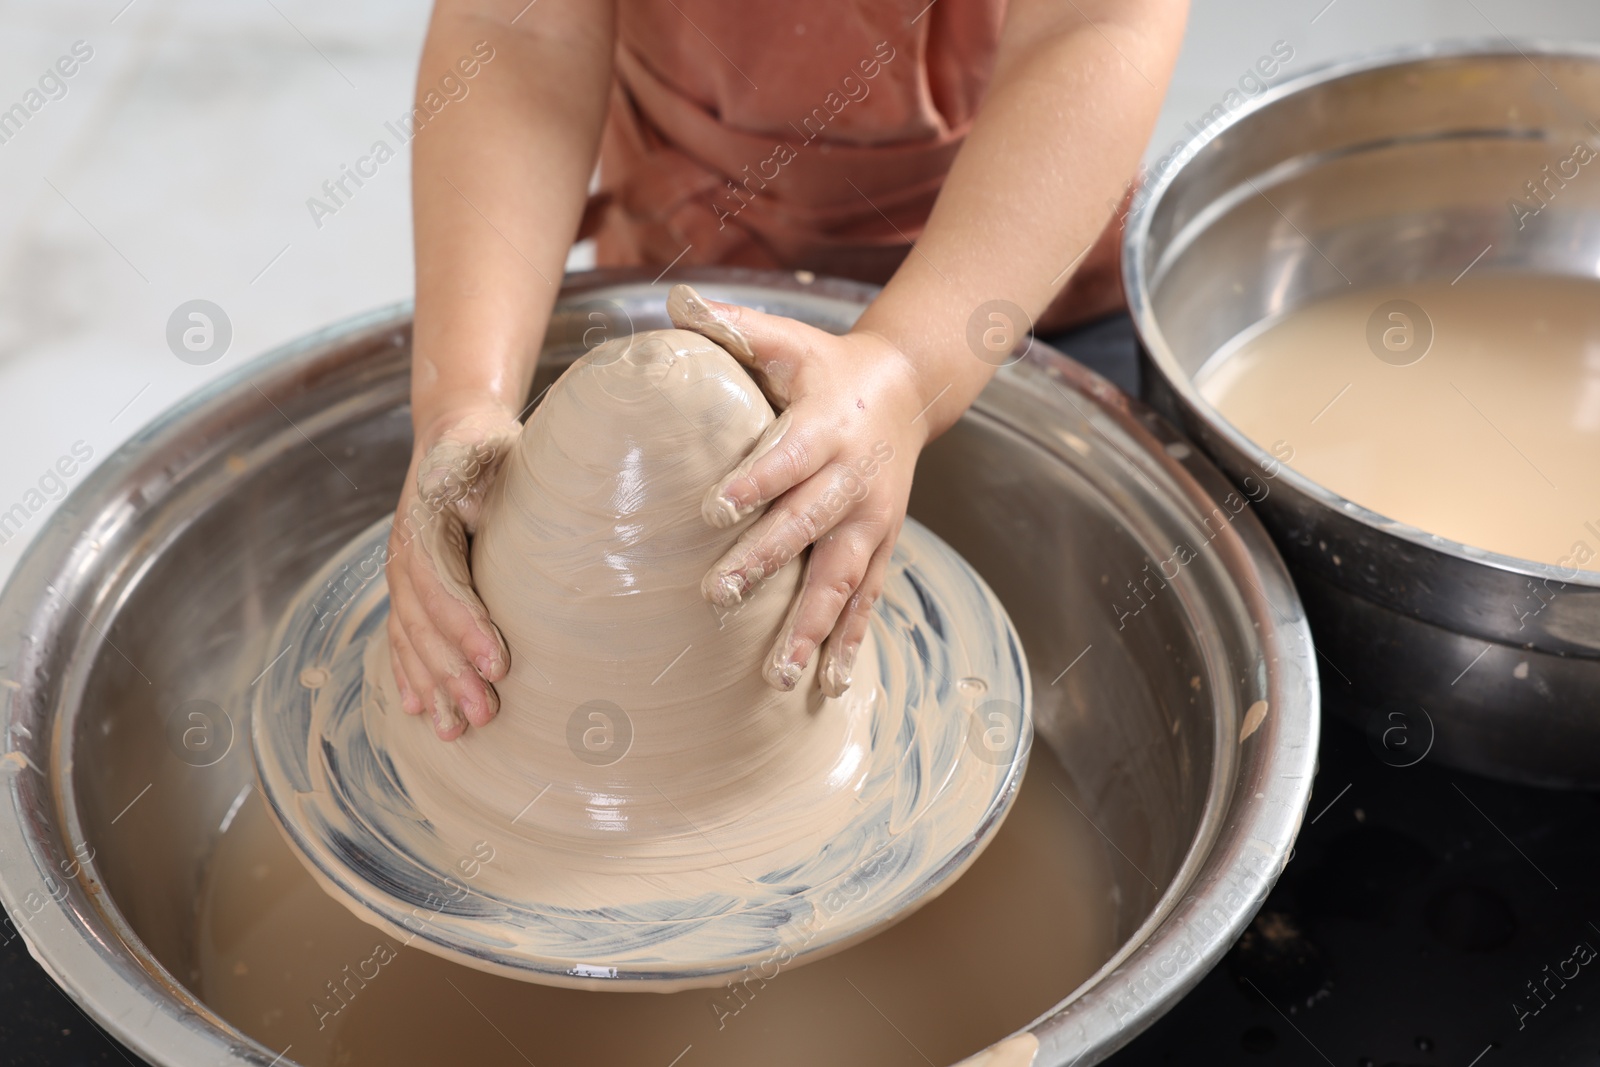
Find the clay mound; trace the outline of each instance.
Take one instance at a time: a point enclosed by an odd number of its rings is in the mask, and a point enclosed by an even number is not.
[[[561,376],[531,417],[491,492],[471,554],[474,584],[512,652],[497,720],[448,744],[437,741],[425,718],[385,722],[383,742],[408,796],[436,827],[459,821],[466,836],[488,811],[514,814],[542,794],[515,822],[515,832],[529,845],[527,871],[499,863],[498,877],[535,879],[542,899],[562,898],[548,852],[573,871],[647,876],[719,869],[714,879],[726,883],[729,865],[763,856],[766,870],[807,855],[844,825],[864,771],[876,688],[869,681],[839,700],[824,700],[810,666],[794,691],[774,691],[759,671],[799,588],[801,560],[782,566],[731,612],[712,607],[701,593],[701,579],[762,512],[720,530],[701,517],[706,490],[744,458],[776,416],[754,381],[726,350],[696,333],[665,329],[615,341],[594,350]],[[873,651],[865,648],[860,677],[872,679]]]

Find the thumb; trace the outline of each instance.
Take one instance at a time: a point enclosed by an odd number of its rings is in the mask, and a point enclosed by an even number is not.
[[[823,332],[789,318],[773,315],[738,305],[708,301],[689,286],[679,283],[671,289],[666,308],[675,326],[701,334],[721,345],[752,373],[775,408],[781,411],[793,401],[792,385],[805,355],[814,340],[811,335]]]

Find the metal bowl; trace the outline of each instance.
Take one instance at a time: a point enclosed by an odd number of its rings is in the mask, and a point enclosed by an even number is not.
[[[256,1042],[196,996],[196,900],[219,828],[252,782],[246,715],[252,683],[279,653],[268,637],[294,591],[341,545],[392,508],[409,452],[409,309],[402,306],[349,321],[250,363],[173,409],[118,450],[73,493],[27,552],[0,601],[0,666],[7,692],[0,829],[0,898],[35,956],[89,1014],[158,1064],[288,1064],[291,1059]],[[1308,629],[1286,572],[1254,517],[1233,507],[1225,480],[1158,418],[1079,366],[1042,347],[1005,370],[970,412],[922,458],[911,511],[973,563],[1012,612],[1036,675],[1038,735],[1067,769],[1108,849],[1120,903],[1113,956],[1081,987],[1050,992],[1057,1005],[1033,1024],[1041,1065],[1094,1064],[1133,1037],[1200,979],[1247,924],[1285,863],[1311,787],[1318,723],[1316,676]],[[547,342],[543,379],[607,330],[664,326],[664,288],[621,274],[569,278]],[[711,298],[745,303],[843,331],[873,292],[852,283],[803,284],[786,275],[685,271]],[[1146,590],[1150,602],[1133,614],[1119,590],[1193,540],[1199,554]],[[198,747],[183,736],[197,709],[212,731]]]
[[[1231,425],[1197,392],[1192,377],[1223,344],[1252,325],[1338,291],[1482,272],[1595,275],[1600,245],[1600,181],[1569,182],[1535,225],[1524,225],[1507,205],[1544,166],[1596,135],[1588,114],[1600,114],[1600,49],[1500,42],[1407,50],[1333,66],[1279,85],[1207,130],[1142,193],[1126,232],[1124,279],[1145,358],[1146,396],[1187,431],[1247,493],[1288,563],[1312,622],[1331,707],[1367,727],[1381,759],[1401,767],[1429,755],[1450,765],[1529,784],[1600,786],[1600,721],[1592,702],[1600,677],[1600,574],[1516,559],[1457,543],[1362,508],[1295,472]]]

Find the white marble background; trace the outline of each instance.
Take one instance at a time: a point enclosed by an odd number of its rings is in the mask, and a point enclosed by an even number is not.
[[[304,202],[384,133],[382,124],[407,110],[428,7],[422,0],[25,0],[0,4],[0,110],[17,102],[79,40],[94,50],[59,99],[51,100],[0,148],[0,513],[38,488],[40,477],[79,442],[99,461],[145,423],[189,392],[264,350],[354,313],[412,294],[407,159],[391,161],[318,230]],[[1152,145],[1152,159],[1182,135],[1183,124],[1208,110],[1278,40],[1293,46],[1292,74],[1334,58],[1405,43],[1451,38],[1600,40],[1600,3],[1582,0],[1195,0],[1179,70]],[[166,346],[166,320],[179,304],[196,297],[214,301],[230,318],[234,335],[226,356],[206,367],[180,362]],[[55,505],[52,500],[0,547],[0,577],[6,575]]]

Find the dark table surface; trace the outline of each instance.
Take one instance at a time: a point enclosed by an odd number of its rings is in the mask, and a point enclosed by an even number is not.
[[[1449,770],[1376,742],[1377,730],[1361,730],[1325,710],[1320,766],[1304,827],[1286,871],[1258,917],[1224,959],[1178,1006],[1110,1061],[1118,1067],[1176,1063],[1278,1065],[1507,1067],[1600,1064],[1600,795],[1516,787]],[[0,946],[0,1065],[70,1067],[141,1062],[88,1019],[33,962],[18,936]],[[1130,391],[1138,389],[1132,334],[1126,318],[1116,317],[1050,341]]]

